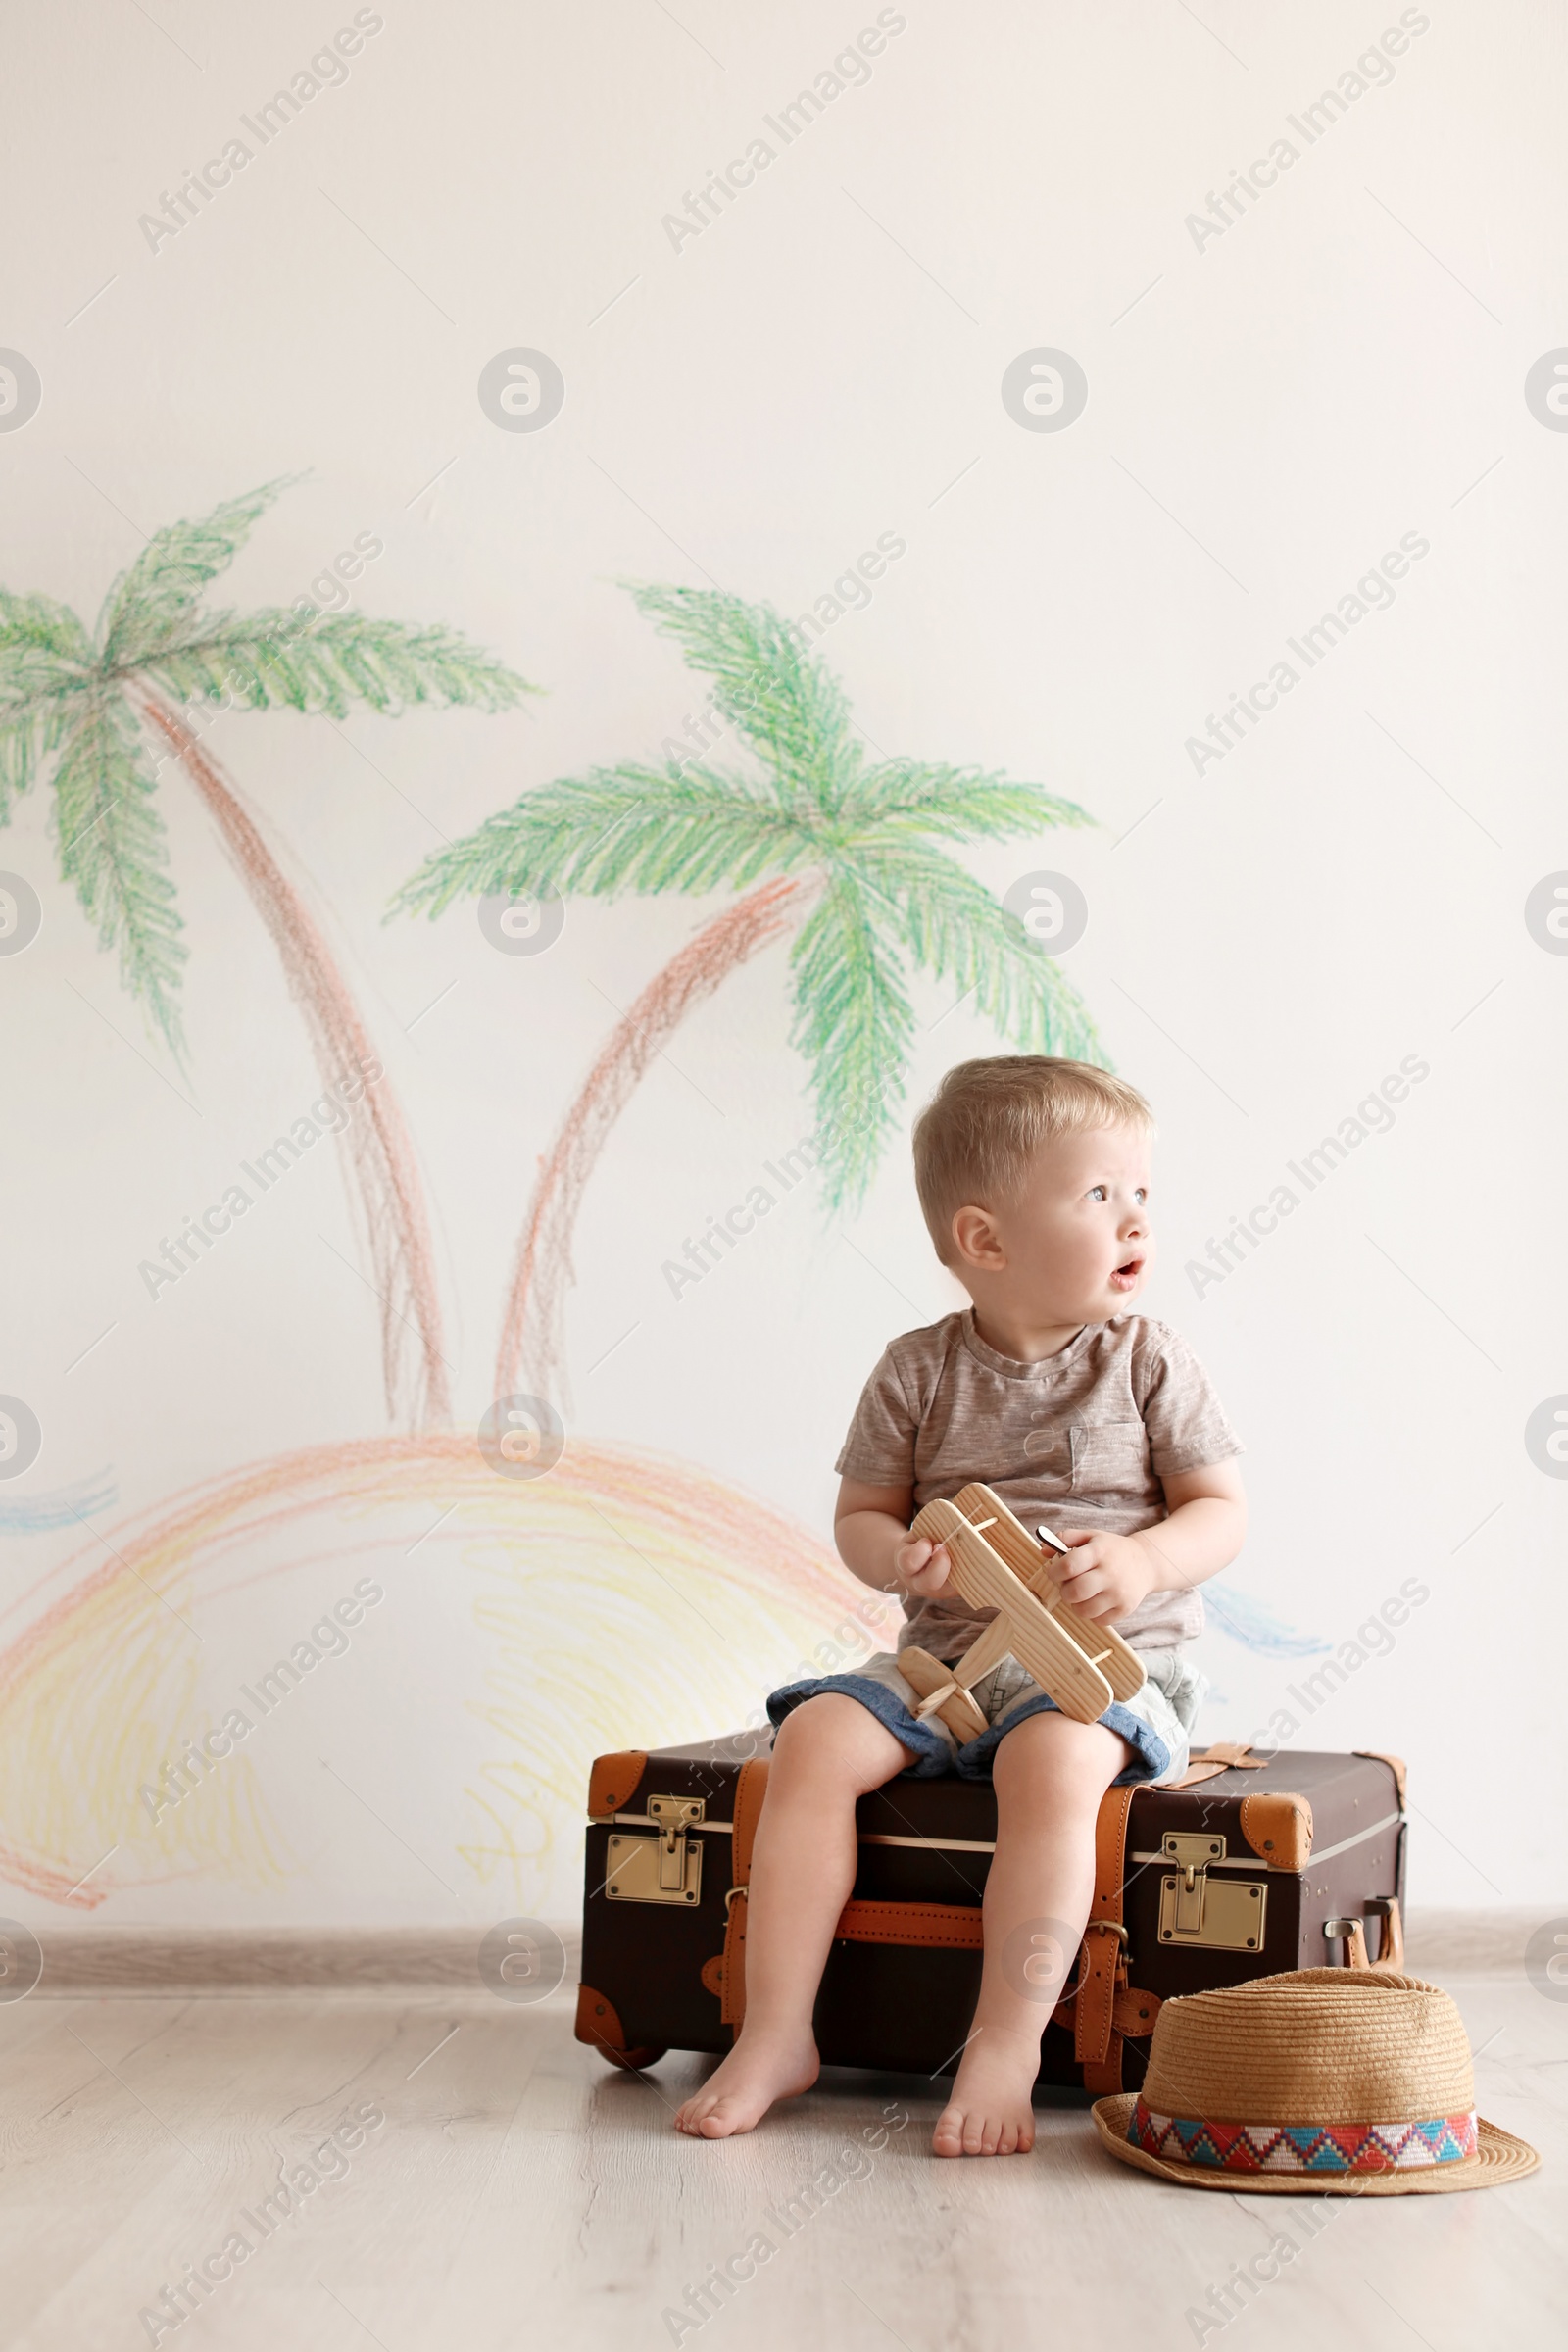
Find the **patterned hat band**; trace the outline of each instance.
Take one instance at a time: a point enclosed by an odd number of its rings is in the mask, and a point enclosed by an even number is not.
[[[1247,2124],[1168,2117],[1152,2112],[1140,2095],[1127,2122],[1127,2142],[1164,2161],[1247,2173],[1379,2173],[1429,2168],[1475,2157],[1478,2149],[1477,2112],[1403,2123],[1306,2125]]]

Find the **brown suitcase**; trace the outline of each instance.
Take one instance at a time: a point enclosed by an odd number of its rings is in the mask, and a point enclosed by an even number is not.
[[[1305,1966],[1400,1964],[1404,1873],[1404,1764],[1394,1755],[1280,1750],[1264,1761],[1223,1742],[1194,1756],[1183,1785],[1109,1789],[1098,1820],[1096,1903],[1069,1989],[1044,2030],[1040,2082],[1101,2094],[1140,2085],[1161,1999]],[[575,2033],[619,2066],[648,2066],[672,2048],[719,2054],[730,2047],[744,2010],[745,1886],[771,1734],[749,1732],[705,1743],[601,1757],[591,1771],[582,1966]],[[981,1969],[980,1903],[996,1833],[991,1784],[953,1778],[898,1779],[858,1802],[858,1874],[827,1962],[814,2015],[823,2062],[934,2076],[953,2071],[970,2028]]]

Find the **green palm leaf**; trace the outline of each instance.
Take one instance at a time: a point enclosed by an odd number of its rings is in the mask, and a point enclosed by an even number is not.
[[[873,822],[878,834],[898,834],[911,839],[935,836],[956,841],[1010,839],[1054,827],[1090,826],[1096,821],[1079,806],[1030,782],[1014,780],[995,772],[894,758],[859,776],[843,802],[844,817],[858,826]]]
[[[894,853],[867,853],[857,862],[868,888],[874,888],[885,921],[898,931],[914,959],[929,973],[954,985],[1000,1033],[1013,1040],[1019,1051],[1100,1061],[1102,1055],[1089,1011],[1061,969],[1029,935],[1020,920],[952,859],[902,843]]]
[[[28,788],[42,763],[62,741],[70,723],[72,703],[84,690],[93,662],[91,642],[71,611],[42,596],[23,596],[0,590],[0,824],[8,821],[14,798]]]
[[[693,763],[659,770],[628,763],[543,786],[486,820],[468,838],[430,858],[393,902],[393,911],[426,908],[435,916],[459,894],[535,894],[549,888],[611,898],[631,891],[702,894],[721,887],[744,888],[762,873],[803,871],[821,855],[813,835],[750,786]]]
[[[0,703],[0,825],[9,821],[14,800],[28,789],[42,766],[67,736],[73,723],[73,704],[61,695],[24,709],[20,715],[11,715]]]
[[[185,955],[167,863],[166,831],[151,799],[157,784],[133,714],[120,694],[102,690],[87,698],[60,753],[55,779],[61,874],[74,884],[87,915],[98,927],[100,946],[118,951],[122,983],[144,1006],[172,1048],[179,1051],[179,1032],[172,995]]]
[[[219,507],[198,521],[179,521],[155,533],[132,564],[113,583],[101,613],[99,633],[106,666],[116,671],[143,662],[150,653],[169,643],[195,612],[202,588],[233,561],[261,516],[295,477],[280,477]]]
[[[43,595],[24,595],[0,589],[0,696],[10,697],[10,680],[14,671],[24,671],[30,660],[49,657],[63,664],[88,665],[93,658],[91,641],[74,612]]]
[[[802,792],[821,811],[835,807],[861,757],[852,734],[848,700],[833,673],[802,648],[790,625],[767,604],[753,605],[726,592],[636,584],[629,590],[639,609],[678,644],[689,665],[715,680],[717,706],[724,719],[747,738],[763,759],[769,786],[787,800]]]
[[[180,702],[228,697],[253,710],[281,707],[342,718],[359,703],[390,715],[416,704],[461,705],[495,711],[514,707],[536,689],[456,631],[439,626],[416,627],[357,612],[304,615],[291,609],[265,609],[242,617],[231,613],[203,613],[189,636],[161,646],[142,664],[146,672]]]
[[[802,930],[793,951],[795,1017],[790,1040],[811,1066],[825,1203],[831,1211],[853,1208],[862,1199],[884,1145],[894,1131],[914,1033],[914,1013],[900,980],[898,959],[881,919],[855,879],[839,868]]]

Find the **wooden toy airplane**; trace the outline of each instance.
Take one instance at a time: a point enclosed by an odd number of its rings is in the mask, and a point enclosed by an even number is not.
[[[1065,1715],[1082,1722],[1095,1722],[1114,1699],[1128,1700],[1146,1682],[1146,1669],[1134,1650],[1107,1626],[1094,1623],[1063,1602],[1047,1567],[1047,1549],[1070,1557],[1069,1547],[1043,1527],[1037,1542],[987,1485],[968,1484],[953,1500],[934,1499],[915,1516],[910,1533],[947,1545],[952,1567],[950,1590],[972,1606],[994,1608],[999,1612],[961,1659],[949,1667],[916,1646],[898,1651],[898,1669],[920,1694],[919,1719],[937,1713],[961,1743],[980,1736],[988,1726],[968,1690],[984,1675],[1011,1654]]]

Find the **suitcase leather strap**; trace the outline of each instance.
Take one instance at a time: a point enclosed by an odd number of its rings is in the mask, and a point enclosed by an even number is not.
[[[1185,1789],[1229,1770],[1262,1770],[1269,1759],[1250,1754],[1250,1742],[1214,1742],[1200,1756],[1193,1757],[1186,1772],[1179,1778],[1162,1784],[1167,1789]]]
[[[1127,1828],[1134,1788],[1128,1786],[1106,1789],[1097,1814],[1094,1898],[1084,1935],[1077,1986],[1073,1998],[1074,2056],[1083,2069],[1083,2087],[1099,2097],[1121,2091],[1122,2034],[1116,2030],[1116,1995],[1128,1988],[1127,1936],[1122,1917],[1123,1875]]]
[[[834,1939],[889,1945],[953,1948],[976,1951],[983,1948],[982,1912],[979,1907],[909,1901],[851,1900],[845,1907],[834,1930]]]
[[[1161,2004],[1160,1996],[1126,1984],[1115,1991],[1112,2009],[1113,2034],[1119,2062],[1120,2042],[1127,2037],[1146,2037],[1152,2034]],[[1075,2023],[1075,1993],[1071,1993],[1053,2011],[1053,2022],[1072,2030]],[[1086,2068],[1085,2088],[1095,2087],[1088,2082]]]
[[[768,1758],[752,1758],[740,1767],[733,1802],[732,1860],[733,1885],[726,1899],[726,1927],[720,1976],[721,2021],[731,2026],[737,2037],[744,2019],[746,2002],[745,1960],[749,1884],[755,1836],[767,1787]]]

